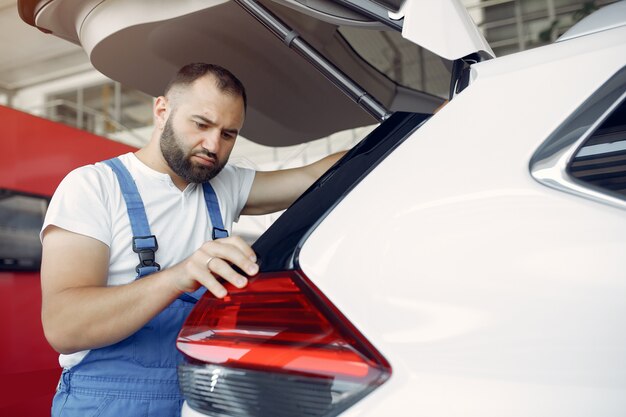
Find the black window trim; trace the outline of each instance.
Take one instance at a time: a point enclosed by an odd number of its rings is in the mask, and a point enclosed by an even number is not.
[[[317,227],[351,190],[381,162],[428,120],[431,114],[396,112],[355,146],[294,202],[257,240],[252,246],[257,255],[261,273],[299,269],[299,253],[305,242]]]

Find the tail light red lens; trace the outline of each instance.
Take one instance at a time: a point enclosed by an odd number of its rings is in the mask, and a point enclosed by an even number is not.
[[[189,316],[178,337],[177,348],[188,357],[188,363],[179,368],[181,387],[191,407],[208,415],[251,416],[335,415],[348,407],[385,381],[391,373],[390,366],[382,356],[299,270],[258,274],[245,289],[229,288],[229,295],[222,300],[207,296],[203,297]]]

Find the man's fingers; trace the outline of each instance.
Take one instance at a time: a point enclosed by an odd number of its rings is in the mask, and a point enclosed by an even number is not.
[[[223,285],[217,280],[218,276],[224,279],[239,288],[246,286],[248,281],[246,276],[241,274],[253,275],[257,274],[259,270],[254,252],[250,246],[239,237],[232,237],[213,241],[207,242],[186,261],[186,277],[182,282],[181,288],[191,288],[190,282],[199,283],[218,298],[224,297],[228,293]]]
[[[224,243],[230,244],[236,247],[249,259],[253,262],[257,261],[256,255],[252,248],[242,238],[238,236],[233,236],[226,239],[223,239]]]
[[[210,276],[202,281],[203,284],[207,289],[211,293],[218,298],[222,298],[227,295],[227,291],[211,273]]]
[[[222,239],[218,242],[207,242],[202,249],[207,258],[203,260],[207,268],[221,275],[221,271],[214,270],[214,266],[219,259],[235,265],[245,273],[249,275],[255,275],[258,271],[258,266],[255,262],[256,258],[252,249],[244,241],[239,238],[229,238],[227,239]],[[222,272],[225,269],[221,268]]]
[[[217,258],[213,258],[209,264],[209,271],[218,275],[237,287],[240,288],[244,287],[247,283],[247,278],[241,275],[234,270],[228,263],[221,259]]]
[[[232,270],[224,261],[216,257],[214,257],[204,264],[196,262],[190,264],[190,275],[195,278],[193,279],[208,289],[207,290],[217,297],[220,298],[224,297],[227,293],[227,291],[221,283],[217,280],[217,275],[221,275],[220,271],[222,270],[221,264],[224,264]],[[205,268],[207,263],[210,268]],[[240,286],[245,286],[246,282]],[[232,275],[230,279],[234,279]],[[241,282],[240,278],[237,282]],[[216,270],[216,265],[218,266]]]

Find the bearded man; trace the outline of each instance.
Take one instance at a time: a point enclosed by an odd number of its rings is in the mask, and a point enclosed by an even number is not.
[[[301,168],[269,172],[257,172],[227,164],[238,134],[243,126],[246,108],[246,92],[240,81],[227,70],[216,65],[197,63],[182,67],[153,106],[155,127],[149,143],[136,152],[74,170],[62,181],[51,201],[41,233],[43,247],[42,270],[42,319],[46,338],[59,354],[63,370],[52,408],[52,416],[178,416],[183,402],[179,392],[176,369],[182,358],[174,346],[177,334],[197,298],[207,290],[217,298],[228,294],[218,277],[239,288],[247,285],[247,276],[258,273],[255,252],[241,238],[230,236],[232,224],[242,214],[263,214],[285,209],[342,155],[336,154]]]

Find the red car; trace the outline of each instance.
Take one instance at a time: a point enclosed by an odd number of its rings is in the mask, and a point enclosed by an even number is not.
[[[0,345],[0,416],[17,416],[24,417],[49,416],[52,399],[61,370],[57,360],[58,355],[48,344],[44,336],[40,318],[41,302],[39,269],[41,258],[41,247],[39,233],[50,197],[63,177],[74,168],[134,150],[134,148],[76,129],[5,107],[0,106],[0,332],[3,341]]]

